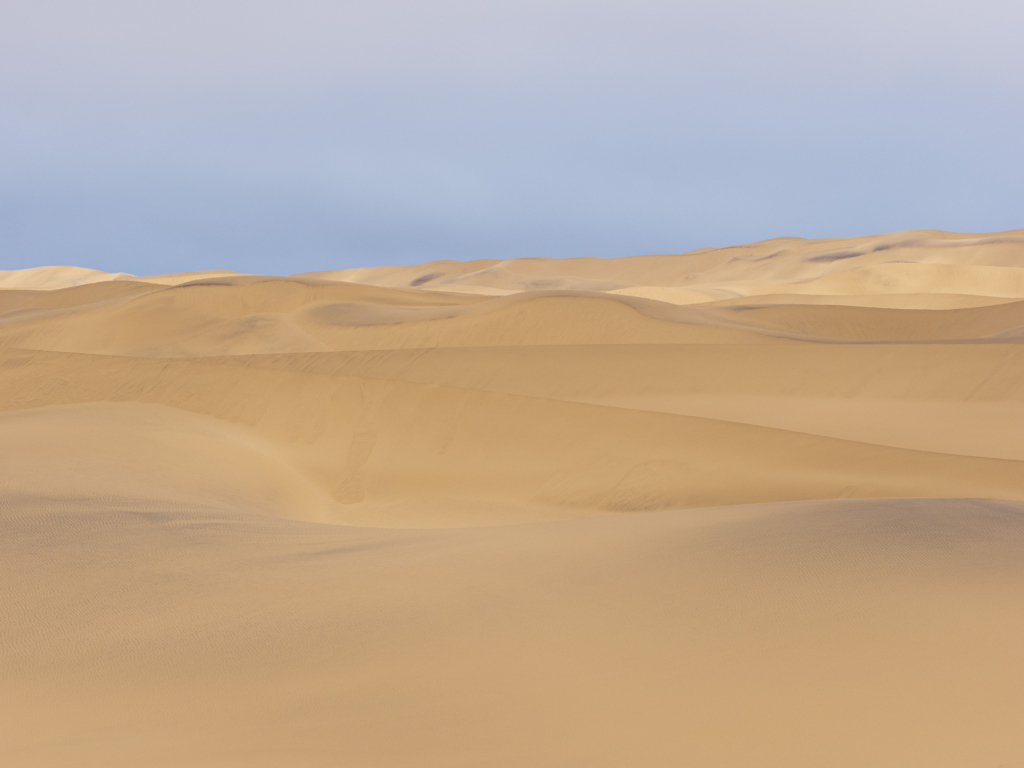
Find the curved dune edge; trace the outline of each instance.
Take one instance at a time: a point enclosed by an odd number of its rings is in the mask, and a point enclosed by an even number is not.
[[[333,500],[287,460],[274,444],[237,429],[224,421],[156,404],[89,402],[80,404],[31,408],[0,414],[0,432],[4,437],[0,452],[0,462],[5,468],[0,484],[0,495],[64,499],[135,499],[181,507],[196,506],[255,512],[312,521],[332,519]]]
[[[431,383],[277,368],[241,366],[231,361],[169,361],[19,352],[10,357],[0,384],[3,429],[11,467],[26,466],[7,475],[0,486],[17,493],[34,465],[42,478],[32,493],[43,493],[51,459],[81,467],[79,456],[92,443],[96,469],[62,476],[66,495],[84,495],[124,496],[125,478],[141,477],[139,488],[199,485],[209,472],[219,479],[213,490],[273,514],[315,521],[421,527],[492,524],[622,512],[834,497],[959,496],[1024,499],[1020,450],[1009,459],[949,453],[884,445],[713,418],[707,406],[700,416],[582,402],[579,398],[525,395]],[[176,435],[151,448],[153,435]],[[155,499],[186,502],[168,491]]]

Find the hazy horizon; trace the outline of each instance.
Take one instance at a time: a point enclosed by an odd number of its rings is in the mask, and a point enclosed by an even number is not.
[[[374,3],[281,2],[74,3],[6,2],[0,10],[0,190],[0,270],[62,263],[139,274],[218,268],[283,273],[432,260],[537,256],[617,256],[684,251],[782,237],[842,237],[920,228],[983,232],[1021,228],[1024,157],[1020,144],[1024,58],[1016,39],[1024,11],[999,2],[830,4],[729,2],[551,3]]]

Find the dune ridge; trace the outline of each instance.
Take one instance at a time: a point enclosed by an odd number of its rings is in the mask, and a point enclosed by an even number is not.
[[[6,691],[0,699],[0,764],[15,766],[548,766],[967,767],[1024,765],[1024,662],[1024,256],[1024,230],[975,235],[920,230],[858,238],[782,238],[741,246],[616,259],[483,259],[275,276],[217,270],[140,277],[64,266],[0,273],[0,668]]]

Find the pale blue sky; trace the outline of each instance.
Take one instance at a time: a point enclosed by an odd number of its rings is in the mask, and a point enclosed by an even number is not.
[[[135,274],[211,268],[279,273],[448,258],[613,255],[690,250],[780,236],[846,236],[912,228],[988,231],[1024,227],[1024,5],[1015,0],[818,2],[537,0],[327,2],[320,0],[0,0],[0,269],[67,263]]]

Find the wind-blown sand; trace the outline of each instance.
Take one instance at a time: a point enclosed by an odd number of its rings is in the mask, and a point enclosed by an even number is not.
[[[987,767],[1024,765],[1024,245],[1022,231],[980,235],[925,231],[829,241],[786,239],[688,254],[602,259],[449,262],[274,277],[215,272],[140,277],[64,266],[0,274],[0,766],[458,766]]]

